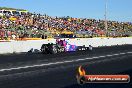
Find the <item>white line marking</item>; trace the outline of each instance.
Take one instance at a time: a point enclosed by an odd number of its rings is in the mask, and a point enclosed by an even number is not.
[[[45,64],[41,64],[28,66],[19,67],[6,69],[0,69],[0,72],[8,71],[15,70],[23,69],[36,67],[40,67],[54,65],[61,64],[75,62],[84,61],[90,59],[97,59],[107,57],[117,56],[127,54],[131,54],[132,52],[128,52],[124,53],[121,53],[108,55],[95,57],[87,58],[81,59],[71,60],[59,62],[49,63]]]
[[[99,56],[99,58],[103,58],[107,56]]]
[[[106,55],[107,57],[111,57],[113,55]]]
[[[118,56],[120,54],[113,54],[114,56]]]
[[[123,55],[124,54],[126,53],[119,53]]]

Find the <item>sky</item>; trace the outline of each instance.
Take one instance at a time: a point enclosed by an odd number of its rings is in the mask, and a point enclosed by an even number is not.
[[[85,18],[100,19],[104,20],[105,8],[105,4],[106,0],[0,0],[0,7],[10,7],[14,8],[25,9],[29,11],[29,12],[33,12],[37,13],[46,14],[50,16],[60,16],[58,17],[67,16],[79,18]],[[107,0],[108,2],[107,15],[107,19],[110,20],[117,21],[121,21],[132,22],[132,0]]]

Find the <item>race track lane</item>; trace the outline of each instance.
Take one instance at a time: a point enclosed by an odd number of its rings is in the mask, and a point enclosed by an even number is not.
[[[41,68],[41,69],[38,68],[34,70],[33,68],[27,71],[24,70],[19,73],[14,74],[16,73],[5,75],[0,75],[0,88],[90,88],[88,87],[93,88],[131,88],[132,84],[132,83],[126,84],[88,84],[81,86],[77,84],[75,76],[76,76],[76,73],[78,66],[83,65],[84,69],[85,69],[87,74],[125,74],[129,74],[131,78],[132,76],[132,54],[127,54],[123,55],[110,57],[106,57],[102,59],[98,60],[92,60],[80,61],[76,63],[70,63],[61,65],[53,66],[49,67],[45,69]],[[124,50],[119,50],[122,51]]]
[[[104,55],[102,56],[110,54],[111,56],[111,54],[128,52],[132,51],[131,48],[132,50],[132,45],[122,45],[124,46],[120,46],[104,47],[94,48],[92,52],[86,51],[87,52],[83,51],[75,52],[70,52],[58,54],[53,55],[49,54],[50,55],[44,55],[40,53],[32,53],[34,54],[30,53],[17,54],[1,55],[0,56],[0,69],[7,68],[19,67],[23,66],[27,65],[26,66],[30,65],[39,64],[54,62],[60,61],[69,60],[72,58],[73,59],[81,58],[94,57]]]

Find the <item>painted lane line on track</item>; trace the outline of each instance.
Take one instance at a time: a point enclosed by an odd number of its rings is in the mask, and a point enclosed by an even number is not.
[[[18,67],[14,68],[4,69],[0,69],[0,72],[8,71],[15,70],[24,69],[29,68],[40,67],[53,65],[57,65],[67,63],[75,62],[84,61],[90,59],[88,60],[92,59],[96,59],[108,57],[116,56],[128,54],[132,54],[132,52],[128,52],[124,53],[121,53],[108,55],[95,57],[87,58],[74,60],[65,61],[59,62],[49,63],[45,64],[41,64],[29,66]]]

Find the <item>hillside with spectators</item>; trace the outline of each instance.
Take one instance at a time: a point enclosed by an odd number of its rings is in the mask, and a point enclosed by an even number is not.
[[[26,38],[55,38],[53,37],[58,36],[61,34],[71,34],[75,36],[73,37],[78,37],[83,38],[83,37],[87,38],[92,37],[103,37],[107,36],[112,37],[127,37],[132,35],[132,23],[130,22],[124,22],[112,21],[108,21],[108,32],[106,36],[106,32],[105,27],[104,21],[105,22],[102,18],[102,20],[91,19],[85,18],[75,18],[67,16],[65,17],[52,17],[46,14],[41,14],[31,13],[26,10],[20,9],[2,8],[0,8],[0,39],[7,39]]]

